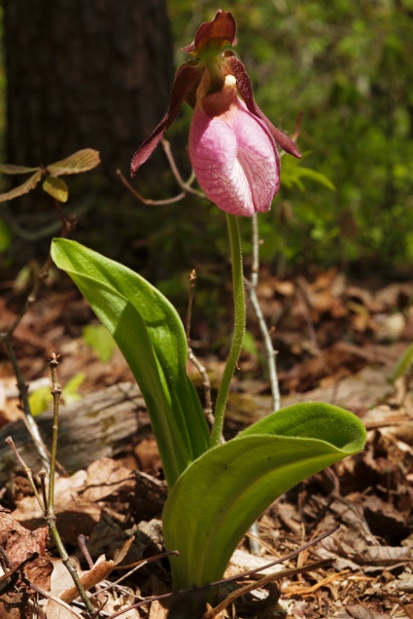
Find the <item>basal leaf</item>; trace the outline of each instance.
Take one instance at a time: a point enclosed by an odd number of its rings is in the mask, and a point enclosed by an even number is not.
[[[0,195],[0,202],[2,202],[10,200],[25,194],[36,187],[42,176],[42,173],[38,168],[37,171],[31,176],[22,184],[7,192]]]
[[[365,430],[358,418],[342,409],[319,402],[289,407],[271,415],[244,431],[236,438],[205,453],[188,467],[173,487],[166,502],[163,515],[163,532],[167,550],[179,550],[179,556],[170,558],[175,588],[181,588],[204,584],[221,578],[231,555],[249,527],[278,496],[301,481],[333,463],[362,449],[365,441]]]
[[[96,167],[100,162],[100,155],[98,151],[88,148],[76,152],[64,159],[47,166],[47,170],[54,176],[76,174],[88,171]]]
[[[57,266],[67,271],[91,305],[93,310],[115,340],[123,353],[136,379],[144,397],[151,419],[169,486],[173,485],[177,478],[188,465],[208,448],[209,434],[203,411],[195,391],[186,373],[187,346],[185,334],[180,318],[169,301],[144,279],[129,269],[73,241],[62,239],[55,239],[52,244],[52,256]]]

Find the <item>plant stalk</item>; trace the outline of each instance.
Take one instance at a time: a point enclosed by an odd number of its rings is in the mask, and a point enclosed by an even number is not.
[[[230,244],[232,268],[234,303],[234,328],[230,350],[217,396],[214,425],[211,434],[210,446],[213,447],[219,445],[221,441],[225,411],[231,379],[237,366],[237,364],[242,348],[245,329],[245,320],[246,314],[243,276],[242,253],[241,242],[237,217],[230,214],[226,214],[227,224]]]

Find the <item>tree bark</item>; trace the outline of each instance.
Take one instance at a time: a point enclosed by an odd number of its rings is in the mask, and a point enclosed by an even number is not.
[[[173,76],[173,59],[170,29],[164,0],[95,0],[89,3],[82,0],[4,0],[4,20],[7,87],[7,126],[6,149],[8,162],[28,166],[51,163],[85,147],[96,148],[101,154],[100,179],[103,183],[107,175],[113,179],[117,167],[128,173],[130,159],[138,146],[165,113]]]

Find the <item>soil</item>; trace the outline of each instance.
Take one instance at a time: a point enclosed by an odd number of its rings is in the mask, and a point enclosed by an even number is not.
[[[299,484],[272,504],[258,522],[258,540],[250,533],[235,554],[225,577],[240,577],[222,596],[252,581],[254,589],[216,613],[216,617],[323,617],[367,619],[413,617],[413,407],[410,387],[413,332],[412,281],[353,281],[334,268],[312,276],[278,279],[263,271],[258,290],[260,302],[275,347],[282,406],[302,401],[322,401],[342,406],[360,416],[369,434],[365,451]],[[162,541],[161,513],[167,490],[144,402],[120,353],[98,332],[86,335],[85,326],[98,325],[86,303],[72,287],[64,289],[61,282],[50,282],[26,312],[10,340],[24,382],[28,385],[37,423],[50,449],[51,428],[49,359],[52,352],[59,355],[58,379],[64,390],[60,414],[61,440],[55,495],[57,525],[64,542],[100,609],[99,617],[147,618],[203,617],[206,610],[196,591],[171,596],[169,571]],[[0,449],[0,574],[0,619],[30,617],[64,618],[88,616],[59,555],[22,466],[3,440]],[[255,343],[242,356],[232,386],[225,432],[227,439],[271,410],[271,391],[257,322],[250,306],[247,326]],[[11,436],[36,476],[45,467],[25,426],[16,376],[9,355],[0,353],[0,437]],[[194,322],[192,347],[208,371],[214,390],[223,372],[225,345],[213,354],[214,330]],[[0,299],[0,331],[6,333],[18,315],[24,294],[11,287]],[[187,369],[202,393],[202,381],[191,363]],[[271,585],[261,580],[268,573],[277,574]],[[239,576],[259,568],[250,578]]]

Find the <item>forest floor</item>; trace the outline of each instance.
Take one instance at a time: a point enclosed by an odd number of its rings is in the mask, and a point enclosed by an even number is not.
[[[281,566],[290,570],[316,563],[302,573],[288,572],[276,581],[281,600],[274,585],[259,597],[243,599],[218,617],[322,617],[370,619],[413,616],[413,404],[410,390],[411,358],[399,372],[396,368],[413,339],[413,279],[389,283],[371,278],[356,284],[334,269],[310,278],[299,277],[282,280],[263,274],[258,293],[266,320],[272,327],[283,406],[302,401],[324,401],[350,409],[362,419],[368,431],[366,450],[301,483],[274,503],[259,520],[260,554],[250,553],[251,542],[247,538],[234,556],[226,575],[233,576],[262,566],[259,576],[269,573],[264,565],[292,554]],[[163,552],[160,516],[166,493],[160,461],[143,402],[124,361],[99,330],[84,330],[87,324],[97,324],[87,306],[73,288],[62,290],[51,285],[25,314],[13,336],[14,351],[32,395],[31,403],[37,413],[47,406],[50,388],[48,361],[51,352],[60,353],[59,380],[64,390],[58,460],[70,476],[61,471],[55,488],[57,524],[69,553],[88,574],[88,581],[98,603],[104,606],[98,617],[162,619],[171,600],[149,601],[155,596],[170,592],[167,561],[156,557]],[[25,475],[3,439],[11,434],[26,463],[37,473],[43,467],[22,421],[15,375],[6,356],[1,352],[0,369],[0,567],[0,619],[30,617],[61,619],[84,616],[71,579],[49,538],[48,531]],[[271,410],[270,388],[264,372],[265,358],[259,343],[243,355],[231,390],[226,431],[228,437]],[[203,327],[202,341],[195,336],[193,346],[216,385],[224,365],[221,356],[205,352],[215,336]],[[0,331],[7,331],[19,311],[14,291],[0,297]],[[35,417],[48,445],[51,432],[50,410]],[[169,617],[202,617],[202,613],[189,611],[184,598]],[[259,332],[251,311],[247,326],[259,342]],[[145,558],[138,571],[129,571]],[[199,384],[195,369],[188,368]],[[106,587],[126,575],[122,582]]]

